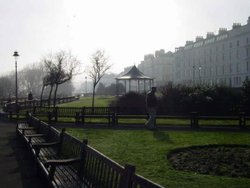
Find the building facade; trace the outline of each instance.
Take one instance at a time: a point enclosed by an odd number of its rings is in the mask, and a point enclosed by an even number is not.
[[[221,85],[233,87],[238,87],[242,86],[242,82],[247,78],[250,78],[250,17],[249,17],[246,25],[242,25],[239,23],[234,23],[231,30],[227,30],[226,28],[220,28],[217,34],[212,32],[208,32],[205,38],[201,36],[196,37],[195,41],[186,41],[185,46],[182,46],[175,49],[175,52],[166,52],[162,49],[154,52],[156,54],[149,54],[144,56],[144,60],[138,65],[139,70],[149,76],[154,78],[156,86],[164,85],[170,82],[174,84],[196,85],[200,84],[207,85]]]
[[[242,25],[238,23],[234,23],[231,30],[228,30],[224,28],[220,28],[218,34],[211,33],[207,33],[206,38],[197,36],[195,41],[187,41],[185,46],[177,48],[174,54],[173,73],[173,84],[197,84],[220,85],[224,85],[232,87],[240,87],[245,79],[250,77],[250,17],[249,17],[246,25]]]
[[[173,79],[172,68],[174,60],[174,57],[172,52],[170,52],[164,53],[166,52],[162,49],[158,51],[155,51],[155,54],[149,54],[144,56],[144,60],[138,65],[138,69],[144,73],[145,74],[153,78],[154,78],[154,84],[157,86],[164,85],[168,83],[168,82],[172,82]]]

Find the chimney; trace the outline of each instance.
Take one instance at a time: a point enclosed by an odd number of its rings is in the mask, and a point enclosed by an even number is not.
[[[233,23],[232,29],[235,29],[241,27],[241,23]]]
[[[212,38],[216,35],[212,32],[207,32],[206,38],[208,39],[211,38]]]
[[[185,47],[186,46],[194,43],[192,42],[194,41],[186,41]]]
[[[155,57],[157,57],[164,56],[165,52],[164,48],[163,50],[162,48],[161,50],[155,51]]]
[[[198,42],[198,41],[202,41],[203,39],[203,37],[201,36],[197,36],[195,41]]]
[[[228,33],[227,32],[227,28],[219,28],[219,35],[222,34]]]
[[[247,24],[250,24],[250,15],[248,18]]]

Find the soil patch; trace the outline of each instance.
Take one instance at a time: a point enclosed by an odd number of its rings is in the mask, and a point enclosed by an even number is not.
[[[250,146],[246,145],[208,145],[204,146],[191,146],[191,147],[175,149],[168,153],[167,157],[170,162],[175,169],[179,170],[192,171],[203,174],[218,175],[222,176],[239,177],[243,177],[250,178]]]

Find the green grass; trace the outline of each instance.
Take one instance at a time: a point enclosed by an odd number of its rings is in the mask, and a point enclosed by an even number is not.
[[[80,100],[68,103],[66,103],[58,105],[58,106],[63,107],[91,107],[92,105],[92,97],[81,97]],[[104,96],[106,97],[96,96],[95,99],[95,107],[107,107],[109,105],[111,101],[115,100],[115,97],[109,96],[111,97]]]
[[[202,175],[191,172],[177,171],[173,169],[167,160],[166,157],[167,152],[176,148],[196,145],[219,144],[250,144],[250,140],[249,133],[217,132],[192,132],[170,131],[164,131],[130,130],[110,130],[98,129],[100,130],[92,129],[68,129],[68,132],[82,140],[84,138],[89,139],[89,144],[109,157],[121,164],[131,164],[136,165],[137,173],[166,187],[180,188],[189,187],[196,188],[200,187],[209,188],[213,187],[226,188],[231,188],[235,187],[240,188],[247,188],[250,184],[250,179],[244,178],[234,178],[219,176]]]

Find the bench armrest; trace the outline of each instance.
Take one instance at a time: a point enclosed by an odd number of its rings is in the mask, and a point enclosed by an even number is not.
[[[55,170],[56,172],[56,167],[60,165],[60,166],[65,165],[63,166],[67,165],[71,165],[75,163],[80,163],[81,161],[81,159],[79,158],[71,158],[69,159],[53,160],[47,160],[47,161],[43,163],[45,168],[47,168],[50,166],[49,170],[48,168],[49,177],[50,180],[54,178]]]
[[[41,149],[41,148],[45,148],[58,146],[62,143],[58,141],[59,142],[54,142],[46,143],[48,142],[44,143],[36,143],[32,144],[32,148],[34,149],[37,156],[38,156]]]
[[[66,159],[50,160],[46,160],[48,161],[44,162],[44,166],[49,167],[47,166],[51,166],[66,165],[71,165],[75,163],[78,163],[82,160],[79,158],[68,158],[70,159]]]

